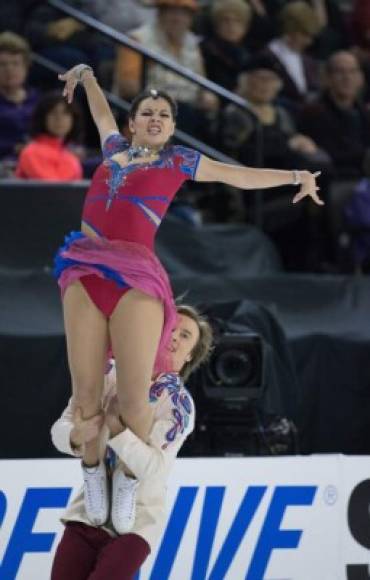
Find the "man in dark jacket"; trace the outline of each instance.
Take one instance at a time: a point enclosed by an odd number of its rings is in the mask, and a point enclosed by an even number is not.
[[[337,176],[346,178],[370,175],[370,112],[361,102],[360,97],[364,84],[364,77],[357,58],[351,53],[346,51],[340,51],[333,54],[327,62],[325,73],[325,88],[323,94],[303,109],[299,123],[300,130],[311,138],[331,156],[335,170]]]

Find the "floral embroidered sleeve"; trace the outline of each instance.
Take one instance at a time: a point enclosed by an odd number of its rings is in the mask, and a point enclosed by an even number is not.
[[[151,387],[151,403],[160,399],[160,412],[156,418],[147,444],[138,438],[128,429],[110,440],[108,444],[135,475],[139,479],[152,477],[160,473],[168,474],[169,470],[186,438],[192,431],[194,427],[195,408],[191,395],[185,388],[176,374],[170,373],[164,375]]]
[[[113,133],[107,137],[102,145],[102,151],[104,159],[108,159],[117,153],[122,152],[129,148],[129,143],[126,138],[121,135],[122,134],[118,133]]]
[[[177,163],[178,167],[183,174],[185,179],[194,180],[201,156],[201,155],[198,151],[182,146],[177,145],[173,147],[173,153]]]

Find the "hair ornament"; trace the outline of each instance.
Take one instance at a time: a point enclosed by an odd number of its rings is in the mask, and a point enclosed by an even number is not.
[[[155,89],[150,89],[150,96],[155,99],[158,98],[159,94],[158,96],[158,91]]]

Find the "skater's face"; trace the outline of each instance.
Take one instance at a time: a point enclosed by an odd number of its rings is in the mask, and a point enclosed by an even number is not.
[[[150,97],[143,100],[140,104],[134,118],[129,120],[129,127],[133,137],[132,140],[134,145],[147,145],[156,148],[161,148],[170,138],[173,134],[175,129],[175,125],[170,105],[166,99],[162,98],[152,98]]]
[[[197,344],[200,337],[200,333],[198,325],[193,319],[185,315],[179,314],[177,327],[173,330],[169,348],[172,358],[174,372],[180,372],[186,363],[191,360],[194,348]]]

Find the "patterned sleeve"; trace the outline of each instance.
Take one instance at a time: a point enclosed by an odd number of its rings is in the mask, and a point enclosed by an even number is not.
[[[201,155],[198,151],[182,146],[177,145],[173,147],[173,152],[174,156],[177,161],[177,165],[180,170],[186,179],[195,180],[196,173],[201,156]]]
[[[194,403],[189,391],[185,388],[177,374],[172,373],[168,373],[161,376],[159,380],[152,386],[151,393],[151,399],[164,395],[160,420],[156,421],[150,437],[153,446],[165,451],[172,451],[176,454],[179,449],[186,438],[192,431],[194,427],[195,409]]]
[[[107,137],[102,145],[102,151],[104,159],[108,159],[117,153],[122,152],[129,148],[129,143],[126,138],[121,135],[122,134],[118,133],[113,133]]]
[[[145,443],[127,428],[108,442],[109,446],[128,467],[138,479],[148,479],[159,473],[168,474],[179,450],[187,437],[194,430],[195,414],[195,407],[191,395],[182,385],[179,389],[179,384],[173,374],[169,373],[155,384],[155,390],[151,389],[151,400],[161,397],[161,413],[156,419],[147,444]]]

